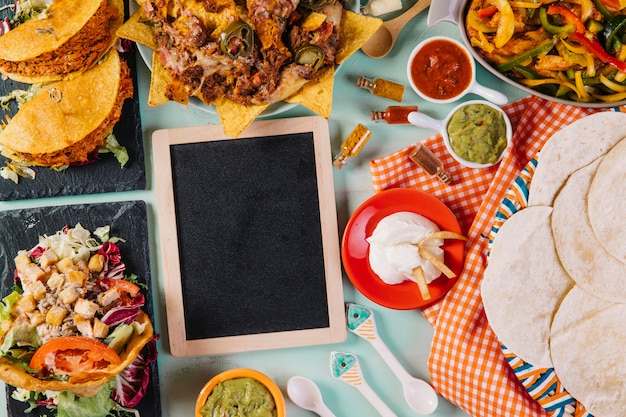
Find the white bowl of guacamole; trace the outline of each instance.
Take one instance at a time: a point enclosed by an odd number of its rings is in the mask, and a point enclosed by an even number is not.
[[[499,163],[511,141],[512,133],[511,123],[505,112],[498,106],[486,100],[472,100],[461,103],[452,110],[444,120],[438,120],[419,112],[410,113],[408,118],[411,123],[417,126],[428,128],[438,131],[442,136],[446,147],[451,156],[462,165],[472,168],[489,168]]]

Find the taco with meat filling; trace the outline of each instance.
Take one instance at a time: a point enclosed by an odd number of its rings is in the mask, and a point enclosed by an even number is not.
[[[0,143],[3,155],[19,164],[57,168],[68,165],[74,165],[92,162],[97,149],[104,145],[106,139],[121,116],[123,101],[133,96],[133,85],[128,66],[120,57],[115,49],[111,49],[105,59],[78,77],[44,86],[32,100],[24,104],[17,113],[0,132]]]
[[[55,0],[43,13],[17,26],[0,37],[0,73],[14,80],[32,84],[59,80],[74,76],[94,65],[116,41],[115,31],[122,25],[124,18],[123,0]]]

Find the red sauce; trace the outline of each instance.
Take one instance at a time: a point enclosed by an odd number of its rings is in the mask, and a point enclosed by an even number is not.
[[[434,99],[449,99],[459,95],[468,87],[472,79],[472,69],[470,59],[465,51],[452,42],[445,40],[435,40],[424,45],[412,60],[410,68],[413,83],[423,94]]]

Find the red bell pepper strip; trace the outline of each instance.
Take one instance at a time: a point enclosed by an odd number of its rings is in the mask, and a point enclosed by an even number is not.
[[[618,59],[606,52],[600,43],[595,39],[589,39],[582,34],[575,32],[569,36],[569,39],[579,44],[584,47],[595,56],[603,62],[611,65],[623,72],[626,72],[626,62],[622,61]]]
[[[490,5],[488,6],[478,10],[476,15],[480,18],[487,18],[493,16],[498,10],[497,6],[495,5]]]
[[[566,23],[571,24],[575,27],[575,33],[586,34],[586,28],[584,24],[578,15],[577,15],[568,8],[564,6],[552,4],[548,7],[547,11],[548,15],[558,15],[562,16]]]

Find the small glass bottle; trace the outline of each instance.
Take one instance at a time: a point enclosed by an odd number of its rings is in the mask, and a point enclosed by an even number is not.
[[[401,84],[380,78],[369,79],[364,77],[358,77],[356,84],[357,86],[363,88],[368,89],[372,94],[390,99],[401,103],[405,87],[403,84]]]
[[[378,16],[396,11],[402,9],[403,5],[401,0],[370,0],[368,4],[361,8],[360,12],[364,15]]]
[[[418,142],[416,145],[414,150],[409,154],[409,158],[415,163],[423,168],[428,174],[437,176],[442,183],[446,184],[450,184],[452,180],[450,173],[444,169],[443,163],[427,148],[423,144]]]
[[[383,111],[371,111],[371,120],[378,122],[384,121],[388,124],[409,124],[408,115],[412,112],[418,112],[418,106],[389,106]]]
[[[365,144],[370,138],[372,136],[372,132],[368,128],[361,124],[358,124],[350,134],[344,141],[341,146],[341,151],[335,158],[333,162],[334,166],[340,169],[346,164],[348,158],[355,156],[359,153]]]

